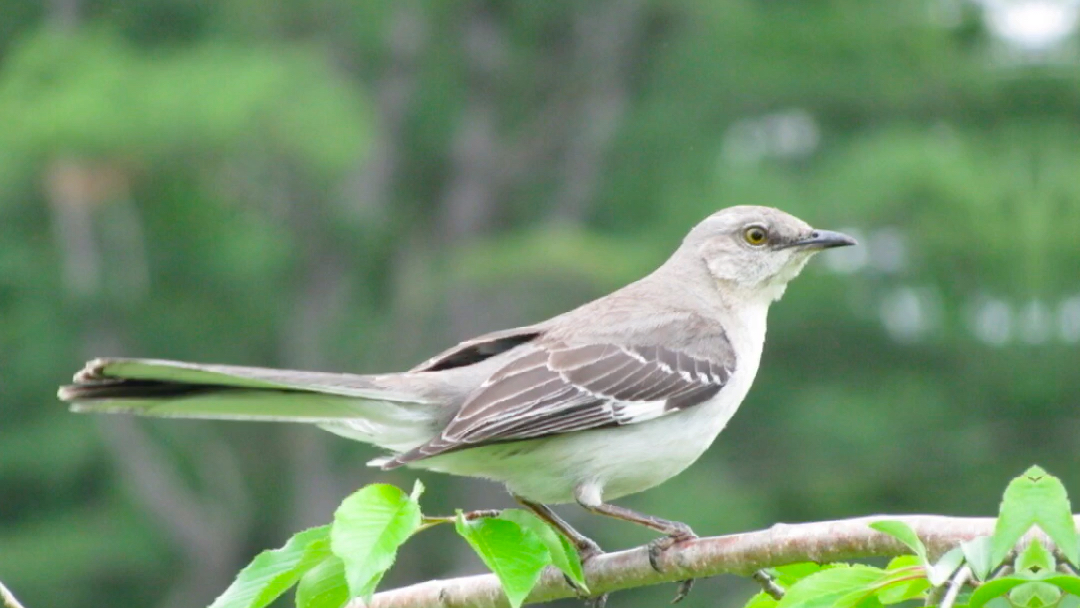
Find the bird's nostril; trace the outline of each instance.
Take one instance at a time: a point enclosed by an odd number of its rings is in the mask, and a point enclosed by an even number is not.
[[[812,237],[810,238],[818,238],[820,235],[821,234],[817,231],[813,231],[810,236]]]

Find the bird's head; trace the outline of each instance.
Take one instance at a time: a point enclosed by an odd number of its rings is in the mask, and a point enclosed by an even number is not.
[[[737,289],[762,294],[771,299],[780,298],[788,282],[797,276],[812,255],[824,249],[857,244],[855,239],[838,232],[816,229],[800,219],[774,208],[754,206],[737,206],[724,209],[713,214],[696,226],[685,239],[682,250],[703,259],[709,271],[715,279]]]

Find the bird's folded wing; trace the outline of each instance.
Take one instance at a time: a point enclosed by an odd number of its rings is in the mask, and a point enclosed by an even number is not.
[[[416,396],[403,394],[374,386],[367,377],[358,375],[284,370],[223,365],[211,365],[152,359],[95,359],[75,376],[73,384],[61,388],[58,395],[61,399],[72,403],[72,411],[96,413],[125,413],[154,416],[248,420],[322,422],[358,417],[363,401],[422,402]]]
[[[604,343],[579,345],[553,344],[536,345],[531,353],[522,356],[494,375],[477,390],[441,433],[425,445],[387,461],[385,467],[390,468],[448,451],[489,443],[518,440],[641,422],[680,411],[711,399],[720,391],[734,370],[734,361],[726,341],[715,357],[689,354],[679,349],[657,346],[638,346]]]

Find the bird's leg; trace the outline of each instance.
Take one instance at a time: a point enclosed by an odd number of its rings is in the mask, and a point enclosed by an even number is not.
[[[649,543],[649,556],[650,564],[655,570],[660,571],[658,559],[662,553],[676,544],[697,537],[691,528],[684,523],[667,520],[653,516],[638,513],[627,508],[605,503],[601,503],[593,505],[583,504],[581,505],[591,512],[646,526],[665,535]]]
[[[639,513],[627,508],[596,501],[582,500],[587,497],[578,494],[577,499],[580,505],[591,512],[642,525],[657,531],[665,535],[650,542],[648,546],[648,556],[650,564],[656,571],[660,572],[659,558],[665,551],[680,542],[696,538],[697,536],[690,527],[686,524]],[[693,579],[688,579],[680,582],[679,588],[672,603],[677,603],[687,596],[693,585]]]
[[[591,539],[579,532],[557,514],[548,506],[530,501],[514,494],[516,501],[553,527],[570,540],[577,550],[583,564],[603,552],[599,545]]]
[[[593,540],[582,534],[559,516],[548,506],[530,501],[517,495],[513,495],[516,501],[553,527],[573,543],[583,564],[603,552],[599,545]],[[586,605],[590,608],[603,608],[606,603],[608,594],[603,594],[587,599]],[[568,576],[564,574],[564,578],[569,586],[575,589],[579,595],[585,595],[584,590]]]

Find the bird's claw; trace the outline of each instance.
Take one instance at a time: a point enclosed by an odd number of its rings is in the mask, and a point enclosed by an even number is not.
[[[680,582],[675,597],[671,600],[671,604],[676,604],[680,602],[688,596],[693,586],[695,579],[688,579]]]
[[[663,553],[672,547],[679,543],[697,538],[693,532],[685,532],[656,538],[647,545],[648,557],[651,566],[656,572],[661,572],[662,570],[659,564],[659,560]]]
[[[651,567],[658,572],[662,571],[659,561],[663,553],[677,544],[697,537],[693,532],[688,529],[684,532],[670,535],[655,539],[648,544],[648,558]],[[689,579],[680,582],[677,592],[671,603],[674,604],[680,602],[687,597],[693,587],[694,579]]]

